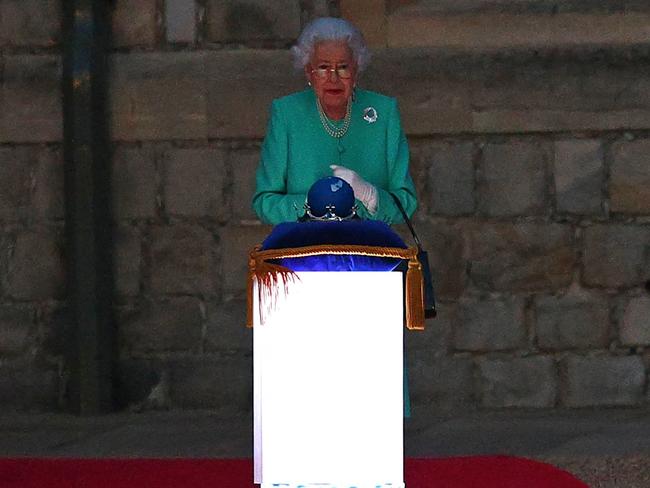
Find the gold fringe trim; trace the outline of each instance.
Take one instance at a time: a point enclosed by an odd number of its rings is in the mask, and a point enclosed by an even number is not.
[[[352,245],[331,245],[327,244],[283,249],[260,250],[260,246],[256,246],[249,254],[249,266],[247,288],[247,327],[253,327],[254,319],[253,295],[254,283],[258,283],[258,292],[260,323],[264,323],[264,315],[268,312],[268,308],[274,306],[280,290],[287,294],[289,283],[298,279],[297,273],[285,267],[267,262],[274,259],[304,257],[329,254],[334,255],[343,255],[350,254],[374,257],[382,257],[404,259],[408,260],[408,269],[406,275],[406,327],[411,330],[423,330],[425,322],[424,307],[424,289],[422,269],[421,263],[417,260],[418,248],[412,247],[407,249],[388,247]],[[271,303],[262,304],[265,296],[269,297]]]
[[[288,268],[282,266],[267,262],[263,259],[258,258],[260,246],[256,246],[249,254],[249,267],[247,283],[247,321],[246,326],[252,329],[254,322],[254,299],[253,295],[254,283],[257,282],[258,286],[258,312],[260,316],[260,323],[264,323],[266,314],[269,310],[274,308],[281,290],[285,295],[288,291],[289,283],[298,280],[297,274]],[[264,299],[268,296],[268,302]]]

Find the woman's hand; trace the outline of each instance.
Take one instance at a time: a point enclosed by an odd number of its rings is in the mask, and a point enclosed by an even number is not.
[[[330,167],[333,171],[333,175],[342,179],[348,183],[353,189],[355,197],[362,202],[369,212],[371,214],[375,214],[377,207],[377,191],[376,187],[364,180],[359,174],[352,170],[342,166],[334,165],[330,165]]]

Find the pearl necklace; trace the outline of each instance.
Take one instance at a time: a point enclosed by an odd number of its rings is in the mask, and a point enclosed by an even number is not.
[[[345,118],[342,127],[337,127],[329,121],[326,115],[318,98],[316,98],[316,101],[320,119],[323,126],[325,130],[330,136],[338,139],[344,136],[349,128],[351,117],[351,103],[348,101]]]

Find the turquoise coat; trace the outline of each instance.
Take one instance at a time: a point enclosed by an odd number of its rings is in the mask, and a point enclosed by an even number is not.
[[[307,192],[313,183],[321,178],[332,175],[331,164],[344,166],[355,171],[378,189],[378,203],[376,213],[372,216],[358,200],[359,216],[392,223],[404,221],[388,191],[396,195],[410,216],[417,207],[416,192],[408,169],[409,157],[408,144],[402,128],[398,107],[395,99],[374,92],[357,89],[351,111],[351,121],[347,133],[340,139],[332,138],[322,126],[317,109],[315,94],[312,89],[307,89],[273,101],[266,136],[263,143],[260,162],[256,174],[256,190],[253,200],[253,208],[262,221],[275,225],[282,222],[294,222],[303,215]],[[377,117],[373,123],[363,119],[368,107],[375,109]]]
[[[253,208],[262,221],[275,225],[284,222],[294,222],[303,215],[307,192],[313,183],[321,178],[332,175],[331,164],[341,165],[353,170],[377,188],[378,194],[377,210],[373,216],[357,199],[358,213],[361,217],[393,223],[404,221],[389,192],[396,195],[410,217],[417,207],[416,192],[409,171],[409,153],[407,140],[401,126],[401,121],[396,99],[373,92],[357,89],[351,111],[351,121],[347,133],[340,139],[332,138],[322,126],[317,109],[315,94],[311,88],[302,91],[273,101],[266,136],[263,143],[260,162],[256,174],[256,190],[253,200]],[[404,371],[404,416],[410,418],[410,405],[407,370],[405,366]],[[367,108],[373,108],[377,116],[375,121],[364,120]]]

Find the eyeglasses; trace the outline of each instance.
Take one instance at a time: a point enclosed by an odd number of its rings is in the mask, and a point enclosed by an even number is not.
[[[321,65],[316,68],[311,70],[311,73],[315,73],[318,78],[324,78],[328,77],[331,72],[335,72],[339,78],[343,79],[347,79],[352,77],[352,70],[347,64],[343,64],[336,67],[330,67],[326,65]]]

